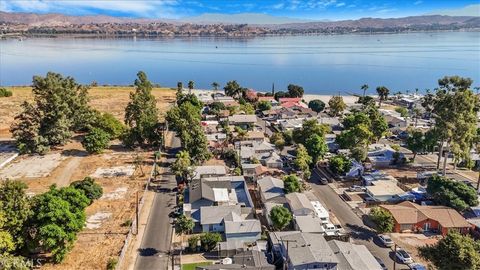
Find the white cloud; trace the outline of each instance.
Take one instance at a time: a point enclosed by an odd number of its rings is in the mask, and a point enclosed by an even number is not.
[[[389,9],[387,8],[385,9],[381,9],[376,12],[382,14],[386,13],[388,13],[398,10],[393,8]]]
[[[334,6],[338,7],[341,7],[347,5],[343,2],[339,3]]]
[[[119,12],[144,17],[160,16],[165,17],[171,17],[176,15],[172,8],[179,3],[175,0],[158,0],[154,1],[142,0],[77,0],[64,1],[44,0],[13,0],[5,1],[1,0],[0,10],[7,11],[36,12],[69,12],[70,14],[79,13],[79,14],[88,13],[93,9],[109,12]]]
[[[421,0],[417,0],[419,1],[416,1],[412,4],[416,5],[419,5],[423,3],[423,1]]]

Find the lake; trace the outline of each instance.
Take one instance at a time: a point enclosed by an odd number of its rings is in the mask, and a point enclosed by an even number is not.
[[[206,37],[188,38],[139,39],[35,38],[0,40],[0,85],[30,85],[33,75],[45,75],[49,70],[72,76],[82,83],[116,84],[123,85],[132,84],[137,71],[142,70],[146,72],[150,80],[163,86],[176,86],[177,81],[183,81],[185,85],[190,80],[194,80],[197,88],[208,89],[213,81],[223,84],[229,80],[236,80],[243,86],[260,90],[270,90],[274,82],[276,90],[283,90],[290,83],[302,85],[307,93],[314,94],[360,93],[360,86],[367,83],[372,93],[377,85],[385,85],[393,92],[436,87],[438,78],[448,75],[459,75],[473,78],[475,87],[480,85],[480,32],[437,32],[433,33],[414,33],[361,35],[285,36],[245,38],[210,38]]]

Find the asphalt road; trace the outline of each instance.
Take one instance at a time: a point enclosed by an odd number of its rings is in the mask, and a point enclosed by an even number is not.
[[[172,225],[172,219],[168,216],[174,209],[176,204],[174,187],[176,187],[176,183],[175,176],[170,174],[167,167],[164,174],[163,172],[154,188],[156,193],[154,199],[152,207],[141,245],[138,251],[139,253],[135,265],[135,269],[142,270],[151,270],[167,269],[170,259],[168,255],[171,243]],[[172,145],[167,151],[169,158],[174,155],[180,144],[179,140],[176,136],[173,140]]]
[[[351,208],[346,204],[330,186],[326,185],[322,185],[317,182],[310,182],[314,193],[327,208],[332,211],[346,231],[351,233],[353,241],[356,244],[365,245],[374,256],[381,259],[389,269],[393,269],[393,252],[391,248],[385,248],[381,246],[376,237],[377,234],[364,224],[361,218],[355,214]],[[396,269],[409,269],[408,266],[396,263]]]

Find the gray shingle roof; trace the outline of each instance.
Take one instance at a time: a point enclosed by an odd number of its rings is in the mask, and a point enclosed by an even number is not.
[[[292,265],[302,265],[312,263],[338,263],[338,260],[331,248],[325,239],[321,234],[309,233],[302,233],[298,232],[293,234],[283,236],[280,240],[289,240],[289,258]]]
[[[224,205],[220,206],[211,206],[201,207],[200,210],[200,222],[202,225],[207,224],[217,224],[221,223],[224,218],[230,215],[233,219],[235,219],[231,216],[234,215],[241,216],[241,209],[240,205]]]
[[[345,242],[334,240],[328,242],[332,250],[336,255],[339,261],[338,268],[344,270],[381,270],[382,268],[374,257],[367,248],[363,245],[357,245]]]

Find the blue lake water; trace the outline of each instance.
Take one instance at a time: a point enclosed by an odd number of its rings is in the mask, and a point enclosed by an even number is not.
[[[243,86],[261,90],[270,90],[274,82],[276,90],[285,89],[289,83],[301,84],[309,94],[323,94],[360,92],[360,85],[367,83],[372,90],[379,85],[385,85],[393,92],[436,87],[437,79],[445,75],[459,75],[473,78],[475,86],[480,85],[480,32],[437,32],[433,33],[417,33],[366,35],[284,36],[274,37],[259,37],[247,39],[212,38],[116,39],[52,38],[29,38],[22,41],[15,39],[0,40],[0,85],[25,85],[30,83],[33,75],[45,75],[49,70],[72,76],[82,83],[96,81],[100,84],[132,84],[137,71],[144,70],[152,81],[164,86],[175,86],[178,81],[194,80],[197,88],[208,89],[213,81],[223,84],[229,80],[236,80]]]

